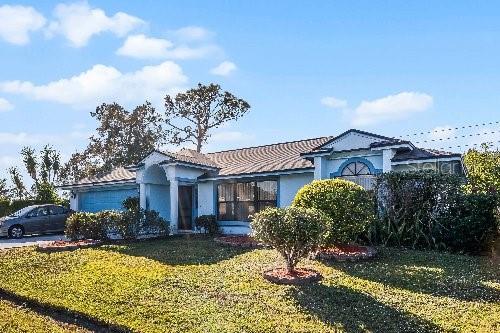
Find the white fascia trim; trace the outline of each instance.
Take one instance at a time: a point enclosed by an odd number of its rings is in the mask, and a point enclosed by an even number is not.
[[[371,150],[376,151],[384,150],[389,149],[407,148],[410,148],[412,151],[415,147],[411,144],[397,144],[393,145],[388,145],[380,147],[377,147],[371,148]]]
[[[439,158],[419,159],[413,159],[409,160],[392,162],[392,165],[397,165],[408,164],[417,163],[436,162],[440,162],[457,161],[461,161],[461,157],[448,157],[446,158]]]
[[[236,175],[232,175],[216,177],[207,178],[199,179],[198,182],[213,181],[224,179],[234,179],[247,178],[260,177],[273,176],[288,175],[293,174],[310,173],[314,173],[314,168],[308,168],[306,169],[294,170],[283,172],[279,172],[257,173],[246,174]]]
[[[353,154],[348,156],[338,157],[329,157],[328,160],[341,160],[348,159],[354,157],[366,157],[383,156],[379,153],[360,153],[356,154]],[[369,152],[369,150],[367,150],[365,151]]]
[[[212,167],[193,164],[187,163],[177,162],[173,162],[169,163],[161,162],[160,165],[165,166],[182,166],[197,169],[214,171],[220,170],[218,168]]]
[[[120,181],[107,182],[95,183],[77,185],[73,185],[61,186],[59,188],[63,190],[83,189],[87,189],[98,187],[116,186],[125,185],[137,185],[135,178],[134,180]]]

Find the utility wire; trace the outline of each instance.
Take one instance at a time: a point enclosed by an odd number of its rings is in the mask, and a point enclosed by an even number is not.
[[[429,139],[420,141],[412,142],[415,144],[426,143],[442,141],[450,140],[454,140],[463,138],[470,137],[499,133],[500,131],[490,131],[478,133],[467,134],[458,136],[443,138]]]
[[[415,133],[398,136],[398,138],[405,138],[422,135],[449,131],[456,130],[475,128],[484,126],[500,124],[500,121],[493,121],[491,122],[481,123],[469,125],[460,126],[456,127],[446,127],[441,129],[428,131],[418,132]]]

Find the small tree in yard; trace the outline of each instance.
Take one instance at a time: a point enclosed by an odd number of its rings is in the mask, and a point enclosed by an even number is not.
[[[221,90],[220,86],[216,84],[212,84],[206,85],[198,84],[198,87],[178,94],[173,98],[168,95],[165,98],[165,103],[167,130],[171,137],[170,142],[177,145],[186,142],[190,142],[196,145],[196,149],[199,153],[203,145],[209,139],[211,129],[217,128],[227,121],[238,119],[246,113],[251,107],[245,100],[238,98],[229,92]],[[174,124],[174,120],[180,121]]]
[[[317,248],[320,244],[325,228],[330,222],[327,216],[315,209],[309,209],[296,207],[283,208],[268,208],[256,214],[252,218],[251,227],[255,238],[273,247],[282,255],[286,262],[287,273],[291,275],[295,272],[296,265],[299,261]]]

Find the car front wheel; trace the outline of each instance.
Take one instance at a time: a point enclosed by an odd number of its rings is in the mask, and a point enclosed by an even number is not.
[[[22,227],[18,225],[15,225],[10,228],[8,232],[9,237],[12,238],[18,239],[23,237],[24,235],[24,231]]]

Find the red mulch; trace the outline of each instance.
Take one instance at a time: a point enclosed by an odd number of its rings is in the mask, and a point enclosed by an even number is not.
[[[80,240],[78,241],[54,241],[47,244],[39,245],[37,250],[44,252],[51,252],[71,250],[76,250],[74,249],[93,247],[101,245],[102,243],[101,241],[91,240]]]
[[[322,277],[320,273],[314,270],[305,268],[296,268],[294,272],[289,273],[283,268],[276,268],[276,269],[265,271],[262,276],[269,281],[275,283],[279,284],[296,285],[302,285],[310,283],[319,281]]]
[[[254,238],[247,235],[237,235],[233,236],[223,236],[215,238],[215,241],[221,244],[235,247],[254,248],[261,247],[261,244],[256,240]]]
[[[336,246],[326,248],[322,248],[318,251],[317,256],[321,259],[343,261],[354,261],[370,259],[374,258],[378,254],[375,248],[367,246],[352,245],[340,244],[334,245]]]

